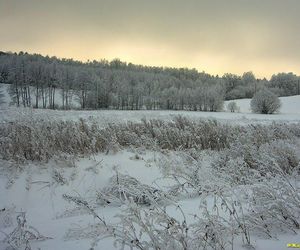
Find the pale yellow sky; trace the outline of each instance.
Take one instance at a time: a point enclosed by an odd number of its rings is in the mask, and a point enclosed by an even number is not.
[[[227,72],[241,74],[246,71],[252,71],[259,77],[270,77],[273,73],[293,71],[300,76],[300,0],[159,0],[31,0],[0,0],[0,51],[25,51],[83,60],[94,60],[119,58],[122,60],[138,64],[196,68],[201,71],[221,75]]]

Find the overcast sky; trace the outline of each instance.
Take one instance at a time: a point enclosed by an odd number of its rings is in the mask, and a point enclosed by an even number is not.
[[[269,77],[272,73],[292,71],[300,75],[300,0],[0,0],[0,51],[25,51],[84,60],[105,58],[110,60],[116,58],[139,64],[196,68],[214,74],[221,75],[226,72],[239,73],[252,70],[259,77]]]

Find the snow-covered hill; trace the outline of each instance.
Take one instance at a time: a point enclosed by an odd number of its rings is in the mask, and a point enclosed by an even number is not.
[[[280,109],[280,114],[300,114],[300,95],[295,95],[297,96],[281,97],[279,98],[281,102],[282,105]],[[243,113],[251,113],[250,105],[251,99],[240,99],[236,100],[232,100],[235,101],[240,109],[240,112]],[[225,104],[226,107],[227,105],[230,101],[226,101]]]

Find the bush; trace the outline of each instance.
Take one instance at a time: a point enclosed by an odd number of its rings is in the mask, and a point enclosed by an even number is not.
[[[159,202],[162,200],[166,201],[172,197],[160,190],[150,186],[141,183],[136,179],[130,176],[121,174],[117,172],[116,175],[112,176],[109,181],[109,185],[98,192],[97,197],[99,203],[104,204],[121,205],[129,201],[131,201],[137,204],[144,205],[150,205],[154,203]]]
[[[235,112],[239,110],[239,108],[236,103],[237,102],[232,101],[230,102],[229,102],[227,106],[227,110],[231,112]]]
[[[251,108],[252,112],[256,113],[267,114],[272,114],[279,111],[281,104],[280,99],[272,92],[266,89],[262,89],[264,90],[261,90],[257,93],[254,96],[251,101]]]
[[[270,238],[274,233],[282,231],[284,232],[291,231],[295,233],[300,229],[300,210],[299,206],[300,200],[300,188],[298,184],[299,179],[298,175],[299,171],[298,167],[292,174],[288,175],[282,173],[268,179],[266,178],[261,182],[251,186],[249,194],[249,214],[246,216],[248,221],[252,226],[252,230],[258,232],[263,233]]]
[[[17,121],[9,123],[5,123],[0,126],[0,159],[7,160],[11,159],[19,162],[23,162],[27,160],[40,161],[46,162],[55,155],[59,156],[65,154],[77,156],[85,156],[100,152],[108,152],[120,147],[142,147],[153,150],[161,149],[176,150],[184,150],[188,149],[203,150],[221,150],[227,148],[237,140],[244,144],[249,143],[259,146],[270,141],[280,139],[291,139],[294,137],[300,137],[300,128],[298,124],[251,125],[247,126],[232,126],[220,123],[213,120],[206,121],[202,120],[197,122],[181,117],[177,117],[170,121],[156,120],[144,120],[141,122],[130,122],[122,124],[111,124],[104,128],[100,127],[95,123],[91,124],[83,120],[77,122],[65,121],[55,121],[47,122],[42,120],[24,121]]]

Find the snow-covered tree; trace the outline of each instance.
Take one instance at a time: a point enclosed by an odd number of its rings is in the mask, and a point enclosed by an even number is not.
[[[231,112],[235,112],[238,111],[239,107],[238,107],[236,102],[232,101],[228,103],[227,106],[227,110]]]
[[[280,99],[272,92],[266,89],[262,89],[262,90],[255,94],[251,101],[251,108],[252,112],[256,113],[267,114],[272,114],[279,111],[281,104]]]
[[[110,62],[105,60],[88,62],[84,63],[70,59],[51,57],[21,52],[17,53],[0,53],[0,82],[10,84],[9,92],[14,104],[26,107],[30,106],[55,109],[60,102],[61,108],[66,109],[72,108],[72,100],[77,99],[83,109],[89,108],[98,109],[164,109],[204,111],[218,111],[222,109],[223,99],[229,100],[241,98],[252,98],[255,93],[264,87],[268,88],[278,95],[290,95],[299,93],[299,77],[291,73],[274,75],[270,81],[263,79],[256,79],[252,72],[247,72],[240,76],[232,74],[225,74],[221,77],[210,75],[204,72],[199,72],[194,69],[159,67],[152,67],[123,62],[117,59]],[[61,99],[57,97],[61,93]]]
[[[294,74],[290,72],[291,73],[278,73],[277,75],[273,75],[270,80],[268,84],[268,87],[272,89],[274,93],[275,93],[282,96],[287,96],[294,95],[298,94],[298,85],[299,77],[298,77]]]
[[[0,107],[4,102],[4,93],[3,86],[0,85]]]

